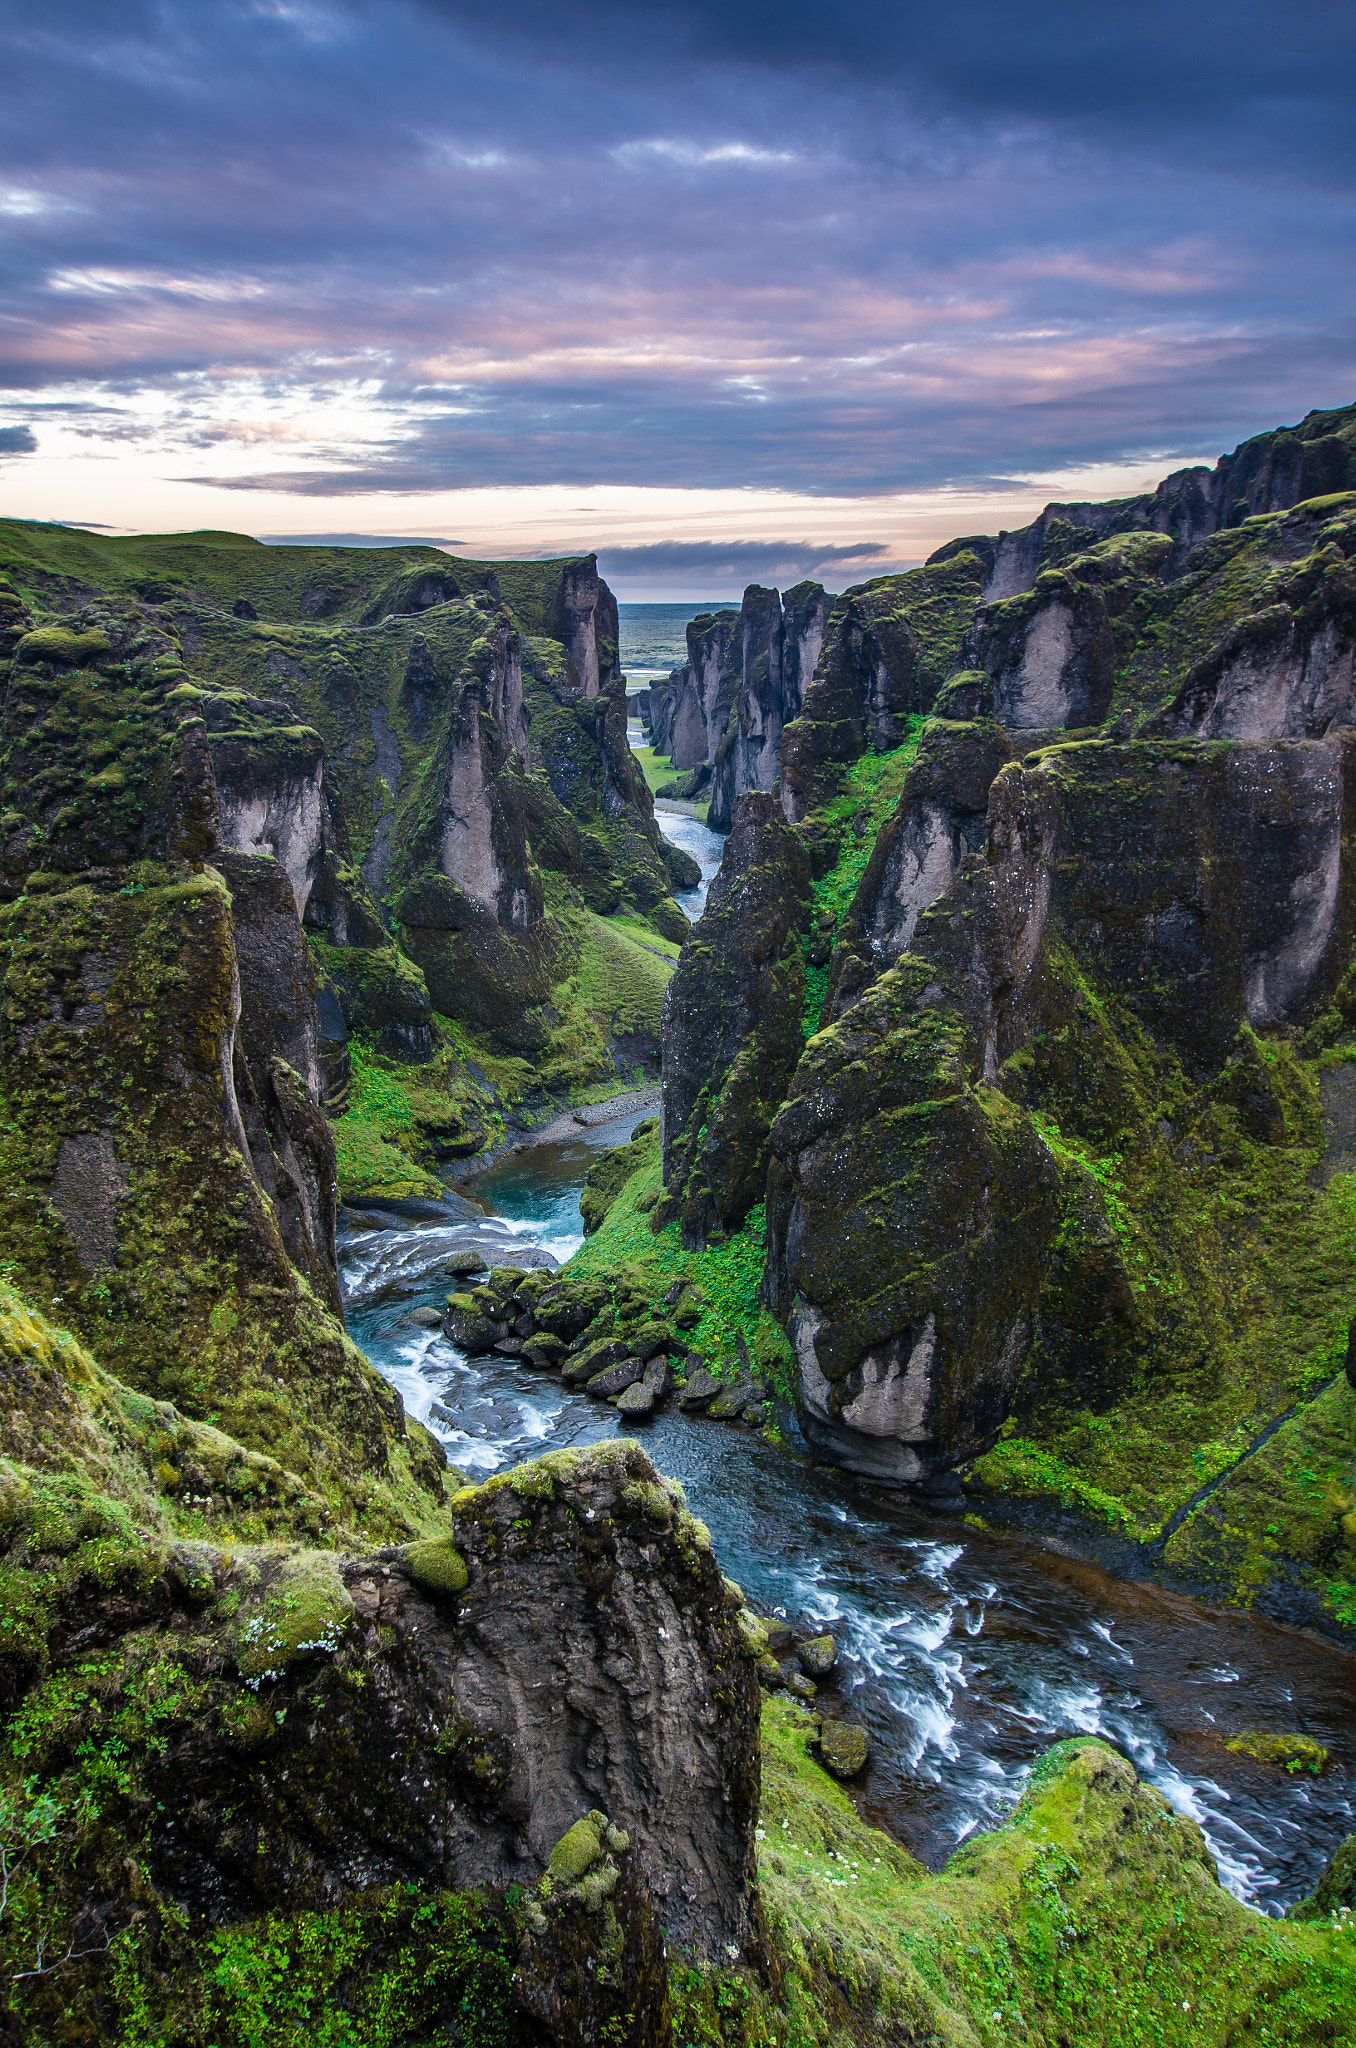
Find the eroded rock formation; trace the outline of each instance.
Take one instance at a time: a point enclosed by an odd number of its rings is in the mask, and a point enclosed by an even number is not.
[[[805,857],[771,796],[754,793],[742,796],[698,933],[688,941],[664,1001],[664,1173],[669,1203],[682,1219],[685,1240],[699,1244],[714,1231],[735,1228],[761,1196],[766,1179],[769,1129],[801,1049],[805,980],[802,940],[809,921],[810,877]]]

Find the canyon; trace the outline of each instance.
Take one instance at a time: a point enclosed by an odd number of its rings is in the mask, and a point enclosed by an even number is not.
[[[670,1399],[721,1412],[842,1492],[1098,1562],[1166,1602],[1202,1601],[1349,1655],[1356,1629],[1356,898],[1348,793],[1356,803],[1356,408],[1316,414],[1119,504],[1053,505],[1021,532],[958,538],[921,566],[835,595],[806,583],[691,620],[685,662],[648,690],[649,756],[629,724],[616,603],[592,557],[489,564],[425,548],[270,547],[224,532],[124,539],[0,521],[3,1002],[0,1253],[3,1790],[9,2038],[17,2042],[280,2042],[327,2012],[330,2042],[988,2042],[1108,2038],[1131,1980],[1159,2039],[1325,2041],[1356,2006],[1351,1845],[1286,1921],[1264,1920],[1223,1889],[1201,1830],[1098,1737],[1057,1742],[998,1821],[929,1873],[825,1769],[842,1702],[770,1655],[779,1619],[746,1600],[700,1518],[631,1433],[479,1473],[457,1463],[467,1434],[411,1409],[347,1326],[342,1245],[404,1221],[436,1228],[445,1341],[583,1387],[645,1415]],[[658,1114],[589,1171],[580,1252],[490,1243],[474,1189],[548,1121],[657,1097]],[[709,893],[663,794],[665,776],[724,842]]]

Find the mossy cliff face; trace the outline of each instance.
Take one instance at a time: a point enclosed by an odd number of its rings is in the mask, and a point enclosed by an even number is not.
[[[1173,569],[1179,569],[1197,545],[1259,517],[1356,489],[1356,407],[1311,412],[1295,427],[1261,433],[1220,458],[1212,472],[1203,466],[1173,473],[1152,493],[1105,503],[1057,503],[1049,505],[1029,527],[993,536],[966,537],[947,544],[929,559],[938,564],[964,550],[977,553],[985,565],[984,601],[1001,600],[1032,589],[1041,571],[1058,567],[1064,559],[1114,535],[1163,535]]]
[[[991,709],[1006,725],[1035,739],[1112,722],[1120,732],[1131,730],[1158,707],[1143,729],[1145,736],[1193,735],[1247,740],[1321,736],[1335,722],[1349,722],[1356,610],[1352,500],[1307,502],[1286,514],[1261,518],[1203,543],[1179,563],[1168,536],[1138,532],[1116,535],[1038,572],[1031,591],[978,607],[961,658],[989,676]]]
[[[819,872],[832,863],[832,849],[808,823],[811,812],[830,803],[842,784],[844,769],[867,753],[890,751],[905,739],[910,717],[928,711],[954,665],[984,579],[979,557],[961,553],[939,565],[879,579],[853,589],[835,602],[826,623],[823,649],[799,717],[784,735],[779,789],[787,819],[805,826]]]
[[[798,2041],[928,2042],[959,2048],[993,2048],[1019,2038],[1052,2048],[1104,2042],[1122,2048],[1224,2048],[1224,2044],[1315,2043],[1342,2038],[1356,1994],[1356,1943],[1327,1916],[1342,1894],[1340,1873],[1307,1924],[1269,1922],[1222,1891],[1200,1831],[1100,1741],[1063,1742],[1048,1753],[1007,1825],[969,1839],[937,1877],[925,1872],[888,1837],[864,1826],[847,1796],[812,1760],[813,1721],[785,1702],[770,1699],[764,1710],[764,1806],[758,1868],[772,1934],[785,1971],[779,2003]],[[782,2038],[782,2016],[768,2005],[738,2040]],[[718,2041],[715,2030],[687,2038]]]
[[[12,1991],[10,2009],[28,2041],[237,2042],[273,2021],[264,1985],[250,1975],[271,1954],[306,1976],[313,2001],[381,1973],[394,1913],[412,1976],[401,2026],[353,2039],[422,2040],[459,2008],[475,2042],[534,2040],[532,2021],[553,2021],[544,2038],[586,2043],[647,2008],[667,2017],[663,1929],[699,1965],[763,1961],[752,1857],[758,1793],[758,1689],[704,1531],[635,1445],[613,1443],[586,1454],[559,1453],[454,1500],[439,1532],[407,1547],[365,1554],[192,1541],[81,1484],[5,1467],[1,1489],[5,1826],[52,1817],[0,1924],[8,1970],[75,1948],[79,1958]],[[345,1915],[345,1941],[325,1918]]]
[[[1215,471],[1170,478],[1156,496],[1109,506],[1053,507],[1025,535],[955,542],[924,569],[851,591],[831,609],[817,674],[783,740],[779,798],[814,878],[804,957],[806,1047],[771,1126],[764,1295],[792,1339],[802,1419],[820,1449],[863,1471],[937,1488],[950,1470],[1018,1517],[1080,1513],[1141,1541],[1149,1564],[1181,1581],[1335,1631],[1356,1620],[1355,1463],[1340,1375],[1351,1311],[1350,963],[1353,934],[1351,678],[1356,629],[1356,494],[1344,491],[1355,414],[1341,413],[1250,443]],[[736,940],[711,921],[688,944],[712,989],[736,974]],[[646,1194],[639,1169],[612,1214],[629,1214]],[[1332,469],[1332,492],[1314,497],[1305,482]],[[692,1064],[674,1040],[675,1078]],[[671,1208],[648,1210],[661,1235]]]
[[[592,977],[590,951],[568,909],[637,916],[673,942],[687,930],[671,892],[697,880],[693,863],[659,835],[649,791],[627,748],[614,602],[591,557],[536,564],[461,563],[433,550],[265,549],[226,535],[163,537],[124,548],[14,521],[0,527],[0,551],[28,604],[13,638],[33,669],[54,653],[40,635],[64,634],[62,660],[77,665],[82,634],[135,643],[143,668],[157,655],[178,670],[178,685],[203,718],[216,778],[216,839],[222,847],[279,861],[323,971],[326,1099],[343,1108],[347,1041],[355,1035],[382,1055],[409,1062],[435,1061],[446,1046],[436,1015],[464,1026],[491,1057],[523,1057],[580,1087],[657,1057],[657,1030],[645,1044],[624,1043],[608,1004],[583,1007],[575,985]]]
[[[1024,1353],[1040,1275],[1058,1225],[1058,1176],[1030,1121],[996,1089],[985,1085],[973,1041],[922,963],[909,959],[887,972],[837,1025],[813,1038],[772,1131],[773,1168],[769,1178],[767,1300],[786,1322],[797,1360],[802,1425],[811,1441],[851,1468],[899,1483],[918,1483],[989,1444],[1006,1414]]]
[[[688,661],[649,692],[649,720],[655,753],[669,756],[676,771],[694,771],[702,787],[710,783],[709,822],[714,830],[730,831],[736,800],[751,790],[771,791],[779,772],[783,728],[800,714],[805,692],[819,660],[830,601],[819,584],[804,582],[784,594],[752,584],[745,592],[740,609],[694,617],[687,629]]]
[[[283,2048],[304,2032],[343,2048],[411,2048],[447,2036],[476,2048],[808,2044],[906,2040],[998,2044],[1018,2026],[1035,2041],[1322,2042],[1356,1995],[1350,1934],[1325,1919],[1345,1880],[1340,1856],[1307,1924],[1266,1922],[1221,1892],[1199,1833],[1099,1742],[1057,1745],[1006,1826],[970,1842],[938,1877],[867,1825],[813,1755],[813,1719],[784,1699],[760,1706],[753,1645],[702,1528],[633,1442],[553,1455],[453,1498],[412,1543],[306,1547],[307,1500],[228,1438],[133,1395],[40,1314],[0,1297],[0,1348],[32,1389],[41,1464],[0,1462],[0,1838],[18,1851],[0,1924],[9,2038],[42,2048]],[[171,1461],[192,1459],[215,1496],[207,1513],[165,1480]]]
[[[826,990],[827,1013],[833,1015],[850,993],[909,947],[920,915],[944,892],[968,855],[982,852],[987,839],[989,791],[996,775],[1012,757],[1012,744],[1003,728],[990,720],[962,722],[937,718],[923,727],[914,759],[895,807],[873,838],[865,871],[845,915],[835,928],[830,913],[820,924],[819,965],[833,964],[832,984]]]
[[[656,1228],[679,1215],[686,1244],[700,1244],[714,1232],[738,1227],[764,1190],[771,1122],[799,1055],[804,994],[803,935],[809,923],[810,874],[802,852],[771,796],[742,796],[703,919],[686,945],[665,999],[664,1118],[664,1202],[655,1212]]]
[[[916,1477],[985,1449],[1010,1411],[1114,1399],[1175,1365],[1206,1334],[1222,1375],[1242,1321],[1204,1311],[1220,1295],[1185,1276],[1199,1252],[1196,1182],[1259,1143],[1284,1185],[1302,1184],[1320,1142],[1316,1073],[1259,1048],[1253,1033],[1294,1031],[1316,1016],[1346,971],[1353,899],[1345,849],[1352,798],[1347,738],[1259,747],[1083,743],[1002,768],[989,793],[986,852],[963,857],[951,881],[919,915],[915,871],[902,872],[896,850],[921,801],[910,786],[857,891],[829,977],[828,1027],[809,1043],[773,1132],[767,1294],[796,1343],[807,1427],[846,1462],[881,1472],[880,1416],[909,1415],[897,1477]],[[984,728],[942,727],[918,759],[963,766]],[[1133,1158],[1155,1213],[1143,1239],[1128,1219],[1122,1167]],[[871,1414],[870,1442],[822,1436],[827,1421],[851,1427]],[[1171,1250],[1180,1280],[1163,1273],[1148,1241]],[[1236,1119],[1237,1137],[1211,1132],[1212,1118]],[[1321,1232],[1320,1200],[1311,1193],[1307,1228]],[[910,916],[908,950],[887,963]]]
[[[321,1096],[313,978],[287,869],[275,859],[227,855],[224,871],[211,864],[222,816],[201,699],[139,607],[104,607],[94,667],[87,648],[16,654],[2,724],[6,841],[1,914],[6,933],[0,1066],[7,1182],[4,1255],[18,1283],[88,1340],[122,1380],[280,1461],[301,1487],[334,1490],[330,1512],[352,1517],[369,1493],[400,1528],[411,1487],[441,1497],[440,1454],[342,1333],[334,1258],[335,1154]]]

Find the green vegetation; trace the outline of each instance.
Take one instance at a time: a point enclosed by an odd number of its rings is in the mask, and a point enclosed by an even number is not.
[[[1320,1776],[1330,1761],[1328,1748],[1313,1738],[1301,1734],[1258,1731],[1245,1731],[1225,1740],[1224,1747],[1231,1752],[1248,1756],[1263,1763],[1276,1765],[1292,1773],[1299,1771]]]
[[[1066,1204],[1049,1312],[1054,1325],[1095,1275],[1121,1305],[1098,1339],[1096,1399],[1089,1400],[1042,1329],[1001,1443],[973,1469],[976,1480],[1001,1492],[1050,1496],[1152,1542],[1187,1503],[1200,1502],[1167,1542],[1163,1562],[1179,1576],[1246,1603],[1289,1572],[1332,1620],[1347,1624],[1356,1562],[1356,1401],[1342,1376],[1348,1325],[1356,1308],[1356,1180],[1345,1171],[1325,1172],[1317,1083],[1339,1056],[1241,1032],[1230,1061],[1209,1091],[1195,1089],[1171,1054],[1152,1045],[1137,1018],[1068,963],[1075,999],[1070,1016],[1008,1062],[1003,1085],[1033,1111],[1037,1128],[1061,1167]]]
[[[861,1819],[848,1795],[821,1770],[809,1746],[816,1726],[806,1710],[775,1696],[764,1705],[759,1878],[783,1984],[776,2003],[748,1972],[716,1978],[678,1962],[673,1970],[675,2039],[686,2048],[841,2048],[859,2040],[933,2041],[951,2048],[996,2048],[1017,2038],[1047,2048],[1094,2041],[1129,2048],[1260,2048],[1334,2041],[1356,2003],[1356,1940],[1339,1918],[1302,1925],[1262,1919],[1220,1889],[1198,1830],[1099,1741],[1064,1741],[1045,1754],[1011,1820],[992,1833],[971,1838],[936,1877]]]
[[[815,886],[817,910],[833,915],[836,928],[850,904],[864,875],[879,829],[895,807],[915,757],[926,720],[921,716],[910,716],[900,746],[888,752],[867,752],[846,768],[838,791],[814,816],[815,825],[836,830],[838,849],[836,860]]]
[[[360,1894],[336,1911],[273,1915],[239,1924],[196,1944],[186,1933],[153,1941],[135,1929],[114,1942],[113,1993],[118,2048],[354,2048],[420,2048],[429,2041],[452,2038],[471,2048],[513,2048],[515,2038],[509,2002],[514,1947],[511,1928],[475,1897],[395,1886]]]
[[[673,1221],[654,1234],[650,1220],[662,1188],[659,1150],[652,1137],[608,1155],[626,1165],[633,1150],[645,1160],[613,1194],[596,1230],[564,1270],[571,1279],[602,1282],[618,1305],[650,1302],[662,1316],[661,1298],[678,1280],[687,1283],[693,1304],[701,1303],[701,1314],[686,1326],[690,1347],[716,1367],[733,1354],[742,1338],[752,1362],[781,1392],[790,1393],[790,1349],[780,1325],[760,1303],[765,1247],[765,1214],[761,1204],[751,1211],[741,1230],[696,1252],[683,1249],[680,1225]]]

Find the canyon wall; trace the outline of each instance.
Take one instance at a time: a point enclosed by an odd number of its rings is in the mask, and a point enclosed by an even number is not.
[[[1285,1418],[1298,1443],[1341,1395],[1345,1329],[1356,1307],[1334,1174],[1345,1171],[1339,1099],[1351,1068],[1356,591],[1356,411],[1311,417],[1123,505],[1051,508],[1023,534],[956,542],[918,570],[872,581],[830,604],[818,668],[783,736],[775,798],[791,831],[782,844],[737,807],[722,873],[674,981],[707,991],[700,1053],[675,999],[666,1057],[665,1194],[651,1222],[727,1228],[731,1206],[693,1200],[693,1158],[712,1146],[713,1106],[748,1105],[723,1154],[766,1162],[764,1299],[787,1331],[786,1379],[805,1436],[820,1454],[866,1475],[947,1498],[967,1487],[1036,1494],[1057,1469],[1069,1499],[1124,1499],[1126,1521],[1152,1537],[1180,1509],[1170,1557],[1226,1587],[1252,1537],[1222,1535],[1194,1476],[1202,1436],[1227,1427],[1243,1447]],[[760,898],[781,902],[802,939],[806,1042],[788,1082],[782,1057],[754,1062],[766,1084],[755,1097],[739,1080],[762,1025],[743,986],[752,938],[730,914],[746,859]],[[1273,1526],[1294,1549],[1267,1584],[1276,1611],[1332,1626],[1324,1587],[1344,1579],[1356,1446],[1332,1464],[1332,1513],[1316,1528],[1291,1500]]]

